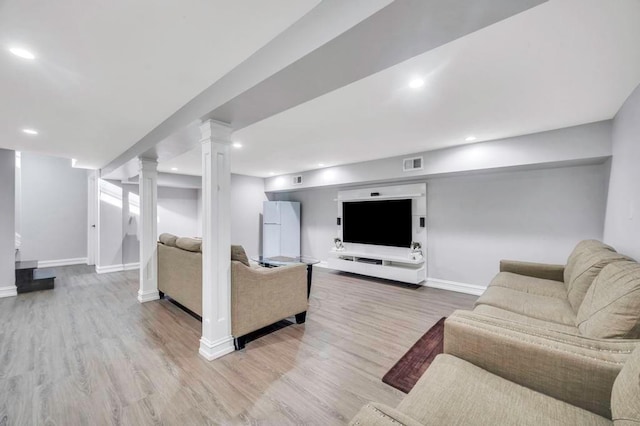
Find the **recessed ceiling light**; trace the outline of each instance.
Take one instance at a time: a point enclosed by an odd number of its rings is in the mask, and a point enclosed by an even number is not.
[[[231,145],[235,148],[242,148],[243,145],[241,143],[237,142],[236,142]]]
[[[423,79],[419,78],[414,78],[416,79],[412,79],[409,83],[409,87],[415,89],[421,88],[424,84],[425,83]]]
[[[477,138],[474,136],[469,136],[465,138],[465,141],[472,142],[470,141],[475,141]]]
[[[271,176],[273,176],[277,173],[273,172],[269,172],[270,177]]]
[[[71,160],[72,167],[76,168],[75,167],[77,163],[77,159],[73,158]]]
[[[171,170],[174,171],[178,171],[178,168],[176,167],[172,167]]]
[[[25,128],[21,130],[23,131],[23,133],[31,135],[37,135],[38,133],[38,131],[34,129],[29,128]]]
[[[35,59],[35,55],[31,52],[25,49],[16,47],[13,47],[8,50],[13,54],[21,58],[31,60]]]
[[[325,166],[324,163],[318,163],[319,168],[320,167],[324,167]]]

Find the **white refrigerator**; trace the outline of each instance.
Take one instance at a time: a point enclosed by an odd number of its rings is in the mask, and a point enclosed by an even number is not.
[[[296,257],[300,256],[300,202],[272,201],[264,201],[263,206],[263,257],[272,257],[279,256]]]

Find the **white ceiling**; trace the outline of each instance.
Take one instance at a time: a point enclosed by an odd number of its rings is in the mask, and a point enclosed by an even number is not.
[[[124,151],[191,99],[257,50],[318,4],[320,0],[209,0],[159,1],[145,0],[68,0],[50,1],[0,0],[0,147],[78,159],[82,166],[99,168]],[[11,46],[27,47],[37,55],[36,61],[20,59],[7,52]],[[39,136],[27,136],[20,131],[25,127],[37,128]]]
[[[612,118],[630,93],[640,82],[640,0],[552,0],[546,3],[374,75],[245,128],[235,133],[233,139],[242,142],[244,148],[233,151],[232,172],[242,174],[268,176],[318,168],[318,162],[331,166],[441,148],[465,143],[466,136],[473,135],[481,141],[565,127]],[[198,149],[160,164],[160,170],[195,175],[200,174],[200,155]],[[418,90],[410,89],[407,82],[416,76],[424,77],[426,85]]]

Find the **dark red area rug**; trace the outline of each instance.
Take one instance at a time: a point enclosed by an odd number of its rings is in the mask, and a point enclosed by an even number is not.
[[[420,338],[390,370],[385,375],[382,380],[385,383],[406,393],[410,391],[427,369],[437,355],[443,353],[444,333],[444,323],[447,318],[443,317]]]

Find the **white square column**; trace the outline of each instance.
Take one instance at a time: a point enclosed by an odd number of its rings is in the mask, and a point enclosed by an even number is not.
[[[138,294],[138,301],[141,303],[159,299],[157,273],[157,161],[152,159],[139,158],[139,183],[140,217],[139,225],[140,233],[140,286]]]
[[[199,355],[211,361],[235,350],[231,333],[231,322],[230,307],[231,303],[230,266],[230,164],[231,127],[223,123],[209,120],[200,125],[202,148],[202,223],[203,239],[202,245],[203,277],[202,335],[200,342]]]

